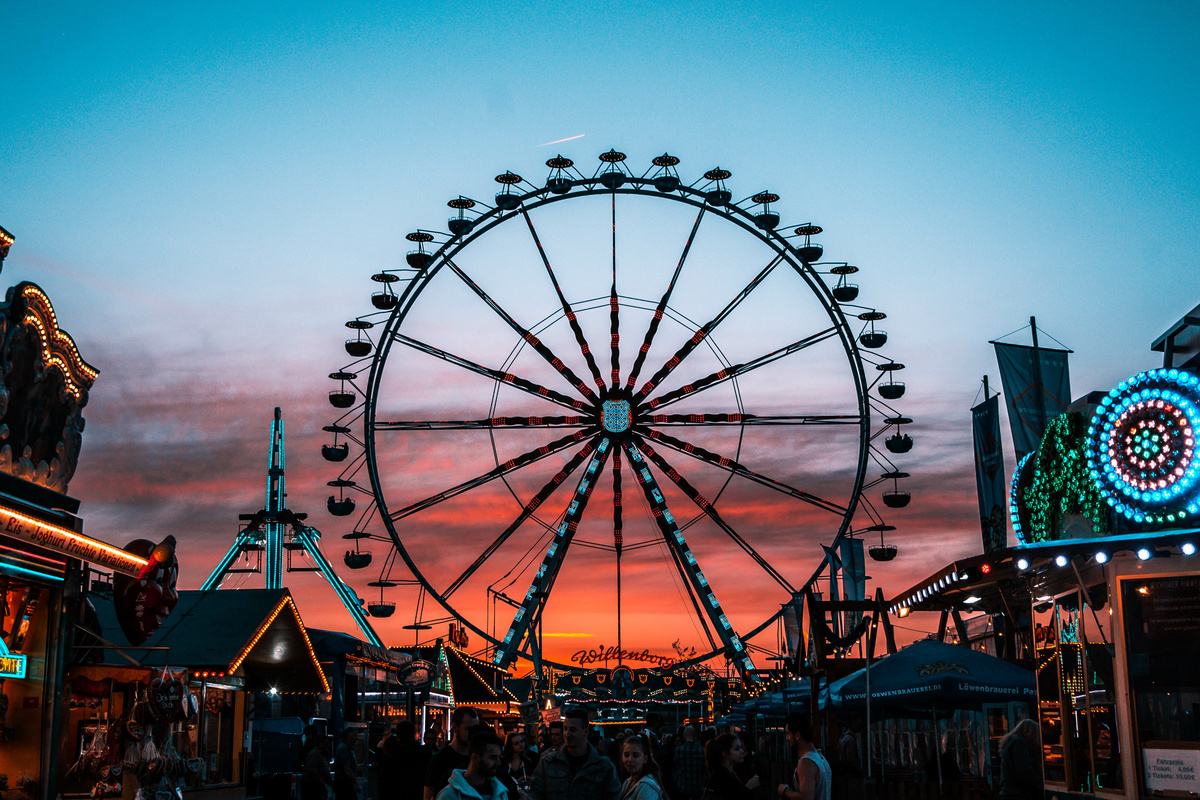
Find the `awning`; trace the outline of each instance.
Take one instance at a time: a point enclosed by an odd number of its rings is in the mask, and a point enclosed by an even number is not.
[[[449,645],[444,645],[442,651],[449,677],[454,704],[508,709],[521,703],[518,698],[503,685],[507,673],[490,662],[475,658]]]
[[[409,654],[392,650],[366,642],[346,633],[310,628],[308,632],[319,659],[335,656],[345,656],[350,660],[366,663],[377,668],[395,672],[414,659]]]
[[[923,639],[880,660],[870,666],[870,702],[872,706],[928,707],[932,703],[947,708],[960,704],[971,706],[984,702],[1004,702],[1036,699],[1036,678],[1033,672],[972,649]],[[864,668],[829,685],[827,696],[836,708],[862,708],[867,702],[866,672]]]
[[[205,672],[245,677],[248,690],[276,689],[281,692],[325,692],[329,690],[305,628],[287,589],[245,589],[240,590],[180,591],[178,604],[159,630],[140,648],[129,645],[118,624],[111,599],[91,595],[101,623],[100,636],[143,666],[187,667],[192,673]],[[119,654],[105,648],[100,651],[105,664],[125,667],[131,664]]]

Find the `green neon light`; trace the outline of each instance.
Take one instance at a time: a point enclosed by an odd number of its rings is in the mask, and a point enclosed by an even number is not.
[[[1071,515],[1079,515],[1089,520],[1097,535],[1108,535],[1107,507],[1088,468],[1085,437],[1086,422],[1080,413],[1065,413],[1053,420],[1047,428],[1032,464],[1034,470],[1032,482],[1021,495],[1020,501],[1028,510],[1030,526],[1025,538],[1033,543],[1062,539],[1064,517]]]

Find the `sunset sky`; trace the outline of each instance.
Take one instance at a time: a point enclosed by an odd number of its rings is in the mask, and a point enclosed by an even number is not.
[[[685,184],[717,165],[730,170],[734,200],[770,189],[785,224],[819,223],[827,259],[859,265],[860,303],[887,312],[884,357],[903,362],[914,451],[894,460],[911,475],[912,506],[886,514],[900,557],[867,571],[889,597],[953,558],[980,552],[968,414],[986,374],[999,384],[989,340],[1020,330],[1034,314],[1045,333],[1069,347],[1075,397],[1161,363],[1148,343],[1198,302],[1193,238],[1200,223],[1198,9],[1193,3],[1042,4],[863,3],[359,4],[206,4],[34,4],[5,9],[4,121],[0,128],[0,224],[17,236],[0,278],[6,287],[30,279],[48,291],[61,323],[100,374],[92,391],[79,470],[71,486],[89,534],[113,542],[177,535],[183,588],[197,588],[235,537],[239,515],[263,507],[270,416],[282,406],[288,435],[288,504],[323,532],[326,554],[339,566],[354,518],[331,518],[324,508],[336,470],[318,452],[337,413],[326,400],[329,373],[346,365],[344,322],[371,311],[372,273],[402,267],[410,230],[445,228],[451,197],[491,198],[505,169],[544,183],[546,159],[563,152],[591,175],[599,154],[616,147],[639,174],[664,150],[678,157]],[[732,488],[721,510],[794,582],[803,582],[819,561],[827,528],[772,492]],[[414,521],[406,533],[433,573],[461,568],[521,507],[495,485]],[[397,506],[455,484],[495,462],[486,437],[437,434],[390,443],[386,471]],[[606,295],[611,258],[606,203],[543,212],[534,220],[573,300]],[[619,202],[621,290],[658,299],[695,212]],[[556,586],[545,629],[554,655],[616,642],[590,612],[614,602],[610,553],[587,548]],[[556,310],[540,261],[519,218],[462,264],[528,325]],[[699,644],[696,626],[680,622],[678,587],[666,586],[661,547],[628,554],[624,645],[669,654],[673,639]],[[389,414],[487,415],[490,385],[409,353],[388,362]],[[722,329],[718,344],[736,361],[816,330],[813,301],[795,281],[773,285]],[[434,284],[412,322],[428,339],[500,358],[513,344],[460,281]],[[679,311],[701,322],[767,261],[712,225],[680,287]],[[836,353],[819,353],[747,387],[750,405],[801,414],[842,407],[847,396]],[[836,491],[849,445],[792,433],[745,441],[746,463],[774,476]],[[698,524],[688,536],[733,618],[749,620],[780,601],[720,535]],[[309,626],[354,630],[333,594],[308,574],[289,581]],[[388,589],[399,610],[377,626],[387,644],[411,644],[416,590]],[[625,470],[627,539],[653,539],[635,483]],[[369,602],[386,547],[375,542],[372,570],[341,574]],[[581,317],[606,368],[607,308]],[[564,455],[515,481],[525,498],[561,466]],[[486,580],[469,591],[475,622],[487,624]],[[611,512],[600,510],[586,539],[611,539]],[[519,435],[500,445],[516,453],[558,437]],[[611,488],[604,482],[592,502],[611,509]],[[902,622],[914,630],[937,625],[915,614]],[[532,408],[502,393],[499,408]],[[713,365],[698,354],[693,379]],[[566,505],[556,493],[545,522]],[[696,485],[721,481],[698,469]],[[445,617],[430,601],[423,618]]]

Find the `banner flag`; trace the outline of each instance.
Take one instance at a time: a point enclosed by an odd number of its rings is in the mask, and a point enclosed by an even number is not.
[[[822,547],[825,552],[830,571],[829,576],[829,600],[835,602],[840,600],[838,583],[839,575],[842,565],[840,557],[835,549],[823,544]],[[840,617],[834,613],[828,623],[834,634],[840,636]]]
[[[1022,345],[1004,344],[996,342],[995,347],[1006,401],[1017,463],[1027,454],[1036,450],[1049,423],[1066,410],[1071,401],[1068,365],[1068,351],[1048,348],[1035,348]]]
[[[842,589],[843,599],[850,601],[865,601],[865,574],[864,543],[862,539],[843,538],[840,543],[840,557],[842,565]],[[862,611],[846,611],[843,618],[845,634],[852,631],[862,616]]]
[[[791,602],[785,605],[783,612],[783,619],[786,642],[787,656],[792,659],[804,653],[802,623],[803,613],[803,595],[798,593],[793,595]]]
[[[975,467],[984,553],[1004,548],[1007,544],[1007,500],[998,404],[998,394],[984,401],[972,409]]]

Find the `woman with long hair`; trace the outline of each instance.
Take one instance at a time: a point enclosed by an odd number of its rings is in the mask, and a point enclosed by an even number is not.
[[[709,774],[703,795],[703,800],[751,800],[760,783],[759,775],[754,775],[744,784],[737,776],[735,771],[745,759],[745,750],[739,737],[731,733],[725,733],[712,740],[706,747],[705,758]]]
[[[519,800],[528,789],[536,764],[528,748],[525,733],[518,729],[509,733],[502,751],[501,764],[496,776],[509,789],[509,800]]]
[[[1044,794],[1039,740],[1040,734],[1038,723],[1031,719],[1024,719],[1004,736],[1000,742],[1001,772],[999,797],[1014,800],[1041,800]]]
[[[624,739],[621,746],[621,764],[628,775],[622,786],[619,800],[666,800],[660,769],[654,758],[648,737],[643,734],[631,734]]]

